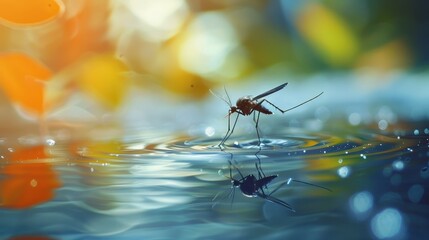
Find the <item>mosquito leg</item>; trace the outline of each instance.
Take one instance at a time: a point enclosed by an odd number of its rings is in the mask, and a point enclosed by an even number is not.
[[[330,192],[332,192],[332,190],[328,188],[324,187],[323,186],[311,183],[298,180],[295,179],[291,179],[292,181],[297,182],[303,184],[305,184],[311,186],[320,188],[326,190]]]
[[[286,184],[289,184],[291,179],[289,179],[289,180],[284,182],[278,186],[272,191],[270,193],[268,196],[271,196],[273,194]]]
[[[229,160],[228,159],[230,166],[230,179],[233,180],[234,180],[232,177],[232,173],[231,166],[233,166],[236,171],[237,169],[237,171],[239,174],[241,178],[240,181],[244,179],[244,176],[238,168]]]
[[[261,164],[261,160],[258,155],[262,150],[262,144],[260,139],[259,128],[258,126],[259,122],[260,112],[258,112],[257,117],[255,122],[256,130],[258,138],[258,144],[259,148],[257,152],[255,153],[255,157],[256,157],[258,161],[257,164],[255,164],[258,171],[258,173],[261,179],[261,176],[264,177],[266,176],[262,169]]]
[[[257,113],[256,121],[255,118],[256,113],[254,111],[253,119],[255,123],[255,126],[258,139],[258,145],[261,149],[261,142],[259,130],[259,122],[260,112]]]
[[[234,201],[235,193],[235,188],[233,185],[232,190],[232,196],[230,205],[231,209]]]
[[[228,116],[228,129],[226,134],[222,140],[219,145],[220,150],[224,150],[222,148],[225,142],[227,141],[234,131],[236,125],[238,120],[239,115],[238,113],[234,121],[232,128],[231,127],[230,116]]]
[[[283,113],[287,112],[291,110],[301,106],[317,98],[323,94],[323,92],[321,92],[321,93],[312,98],[305,101],[293,107],[283,110],[278,107],[272,103],[265,99],[262,101],[260,102],[262,103],[264,101],[268,103],[274,107],[279,111]]]
[[[218,146],[220,149],[221,150],[223,150],[222,147],[227,138],[231,128],[230,127],[230,115],[228,115],[228,127],[227,132],[223,139],[221,141]]]
[[[281,109],[269,101],[265,99],[263,100],[275,108],[279,111],[283,113],[287,111]]]

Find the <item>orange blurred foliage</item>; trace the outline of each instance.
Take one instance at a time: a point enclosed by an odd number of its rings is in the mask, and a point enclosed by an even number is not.
[[[36,147],[18,150],[12,153],[9,164],[4,167],[1,172],[6,177],[0,181],[0,207],[20,209],[27,208],[49,201],[54,197],[54,190],[61,186],[61,182],[49,163],[43,162],[41,160],[48,158],[44,146],[34,146]]]
[[[62,10],[62,6],[59,1],[51,0],[33,0],[29,1],[23,0],[2,0],[0,3],[0,20],[2,19],[11,23],[16,24],[37,24],[45,22],[50,20],[54,18],[60,14]]]
[[[10,240],[54,240],[54,238],[43,236],[18,236],[14,237],[8,239]]]
[[[49,63],[53,70],[62,69],[78,61],[88,53],[101,52],[108,51],[111,47],[107,40],[106,36],[109,14],[108,5],[103,1],[97,1],[75,0],[65,4],[66,13],[69,15],[58,20],[57,27],[51,35],[57,37],[45,54],[49,56]]]
[[[26,110],[34,114],[41,115],[44,110],[44,103],[43,94],[45,86],[45,82],[51,78],[52,73],[46,66],[22,53],[8,53],[0,55],[0,86],[2,87],[6,94],[13,102],[17,103]]]

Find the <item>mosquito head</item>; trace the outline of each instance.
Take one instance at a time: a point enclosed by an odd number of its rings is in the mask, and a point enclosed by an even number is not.
[[[241,184],[241,182],[237,180],[233,179],[231,181],[232,186],[235,187],[239,187]]]
[[[229,111],[229,115],[233,114],[233,113],[237,112],[237,107],[235,106],[231,106]]]

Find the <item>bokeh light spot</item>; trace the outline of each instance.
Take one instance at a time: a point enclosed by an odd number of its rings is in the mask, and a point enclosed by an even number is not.
[[[375,215],[371,221],[371,228],[374,235],[379,239],[385,239],[394,237],[400,234],[404,227],[402,217],[398,210],[392,208],[388,208]]]
[[[367,191],[363,191],[355,194],[350,198],[349,203],[351,210],[357,215],[366,213],[367,212],[373,207],[373,197],[371,193]]]

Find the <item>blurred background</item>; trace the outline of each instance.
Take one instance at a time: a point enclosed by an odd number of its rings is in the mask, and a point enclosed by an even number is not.
[[[229,106],[209,94],[209,88],[224,96],[223,87],[227,88],[233,101],[243,95],[255,95],[285,82],[292,82],[281,96],[279,105],[297,103],[324,91],[318,105],[332,106],[345,101],[367,106],[379,98],[392,108],[400,104],[406,111],[405,117],[427,118],[420,104],[426,99],[429,56],[428,2],[422,0],[402,1],[389,1],[349,0],[345,1],[241,0],[166,0],[160,1],[138,0],[111,1],[55,0],[22,1],[2,0],[0,6],[0,110],[2,117],[1,132],[3,137],[33,134],[56,135],[66,138],[88,133],[87,129],[113,127],[116,134],[123,134],[122,129],[141,129],[175,125],[177,130],[187,129],[215,118],[222,122]]]
[[[0,0],[0,238],[25,239],[25,234],[78,240],[89,235],[93,239],[136,239],[136,235],[156,240],[162,233],[166,240],[177,236],[218,239],[226,236],[238,239],[269,236],[273,239],[283,236],[342,239],[346,236],[357,239],[419,239],[427,234],[428,192],[426,188],[428,178],[429,92],[429,2],[424,0],[342,0],[90,0]],[[259,94],[286,82],[290,83],[284,89],[269,96],[269,101],[284,109],[294,106],[323,92],[317,99],[282,116],[261,116],[260,127],[264,142],[261,156],[266,173],[301,179],[331,188],[334,192],[322,193],[310,187],[289,186],[276,192],[276,196],[300,210],[293,216],[259,199],[235,200],[234,209],[213,209],[212,200],[218,191],[230,189],[226,156],[216,146],[227,130],[227,91],[233,105],[239,97]],[[255,173],[255,124],[242,116],[233,137],[226,143],[244,174]]]

